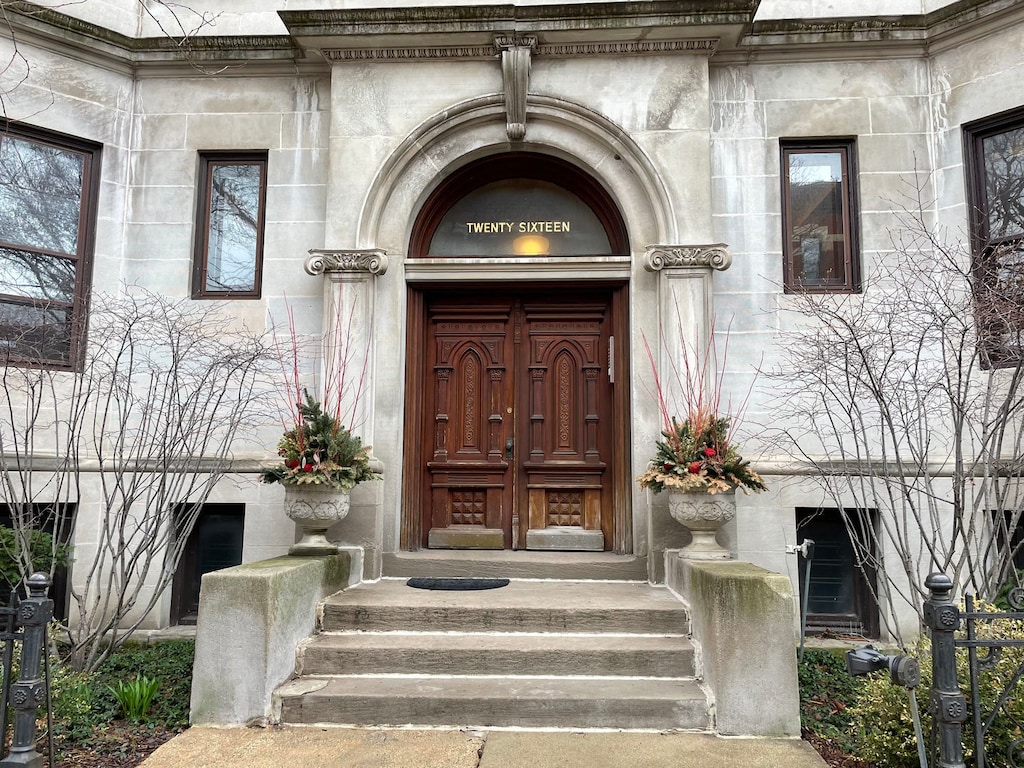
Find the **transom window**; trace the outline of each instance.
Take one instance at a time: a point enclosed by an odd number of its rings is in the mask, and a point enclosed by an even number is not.
[[[996,366],[1019,364],[1024,346],[1024,208],[1024,108],[964,126],[965,150],[974,262],[973,272],[978,321],[988,364]]]
[[[786,291],[827,292],[852,292],[859,289],[859,259],[856,228],[856,198],[854,186],[854,144],[852,140],[804,141],[782,141],[782,194],[784,277]]]
[[[246,153],[204,153],[200,155],[200,168],[197,219],[198,223],[194,263],[192,292],[193,298],[260,298],[265,212],[267,152]]]
[[[99,176],[99,147],[68,137],[16,124],[0,125],[0,345],[4,364],[19,363],[69,368],[76,366],[82,349],[94,235],[96,190]]]
[[[618,256],[630,253],[625,226],[617,207],[599,181],[571,163],[551,156],[529,152],[511,152],[481,158],[466,165],[446,177],[431,194],[421,209],[414,227],[409,252],[411,258],[549,256],[553,257]]]
[[[612,252],[608,237],[600,221],[591,208],[572,192],[553,183],[536,179],[518,178],[490,183],[474,190],[455,203],[442,219],[433,236],[428,253],[432,256],[456,256],[607,255]]]

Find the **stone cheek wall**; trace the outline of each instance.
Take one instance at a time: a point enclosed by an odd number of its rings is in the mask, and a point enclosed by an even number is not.
[[[795,649],[797,640],[794,630],[794,599],[789,578],[740,561],[703,561],[687,560],[670,551],[665,553],[668,586],[681,596],[691,612],[692,635],[699,648],[700,670],[712,698],[716,731],[724,735],[795,736],[800,734],[799,698]]]
[[[197,632],[190,719],[193,724],[266,724],[272,719],[272,692],[295,672],[296,645],[316,630],[316,607],[323,598],[359,581],[349,553],[342,552],[334,557],[284,557],[221,570],[204,576]]]

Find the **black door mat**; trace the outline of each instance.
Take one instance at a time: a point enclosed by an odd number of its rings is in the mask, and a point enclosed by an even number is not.
[[[440,578],[414,577],[407,580],[407,586],[421,589],[457,591],[494,589],[509,585],[509,579],[505,578]]]

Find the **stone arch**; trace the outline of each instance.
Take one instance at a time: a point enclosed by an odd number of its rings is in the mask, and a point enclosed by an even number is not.
[[[676,241],[675,217],[669,194],[652,162],[631,137],[612,121],[572,101],[548,96],[532,95],[528,98],[528,124],[526,140],[512,144],[506,139],[504,97],[498,93],[464,101],[425,120],[401,142],[382,165],[367,194],[358,225],[357,243],[363,248],[382,248],[400,258],[406,249],[416,213],[435,186],[461,166],[487,155],[515,150],[550,154],[577,165],[603,183],[623,214],[635,250],[651,243]]]

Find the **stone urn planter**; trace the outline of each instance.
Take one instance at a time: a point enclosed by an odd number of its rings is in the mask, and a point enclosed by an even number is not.
[[[308,485],[285,485],[285,511],[287,516],[302,527],[302,538],[289,549],[289,555],[300,556],[331,555],[338,552],[338,547],[326,539],[326,530],[346,517],[350,508],[350,492],[341,491],[330,486]]]
[[[675,520],[689,529],[692,535],[692,542],[680,551],[680,556],[689,559],[712,560],[725,560],[732,559],[732,554],[717,543],[717,531],[736,516],[735,488],[730,491],[714,494],[701,491],[690,491],[668,490],[669,512]]]

